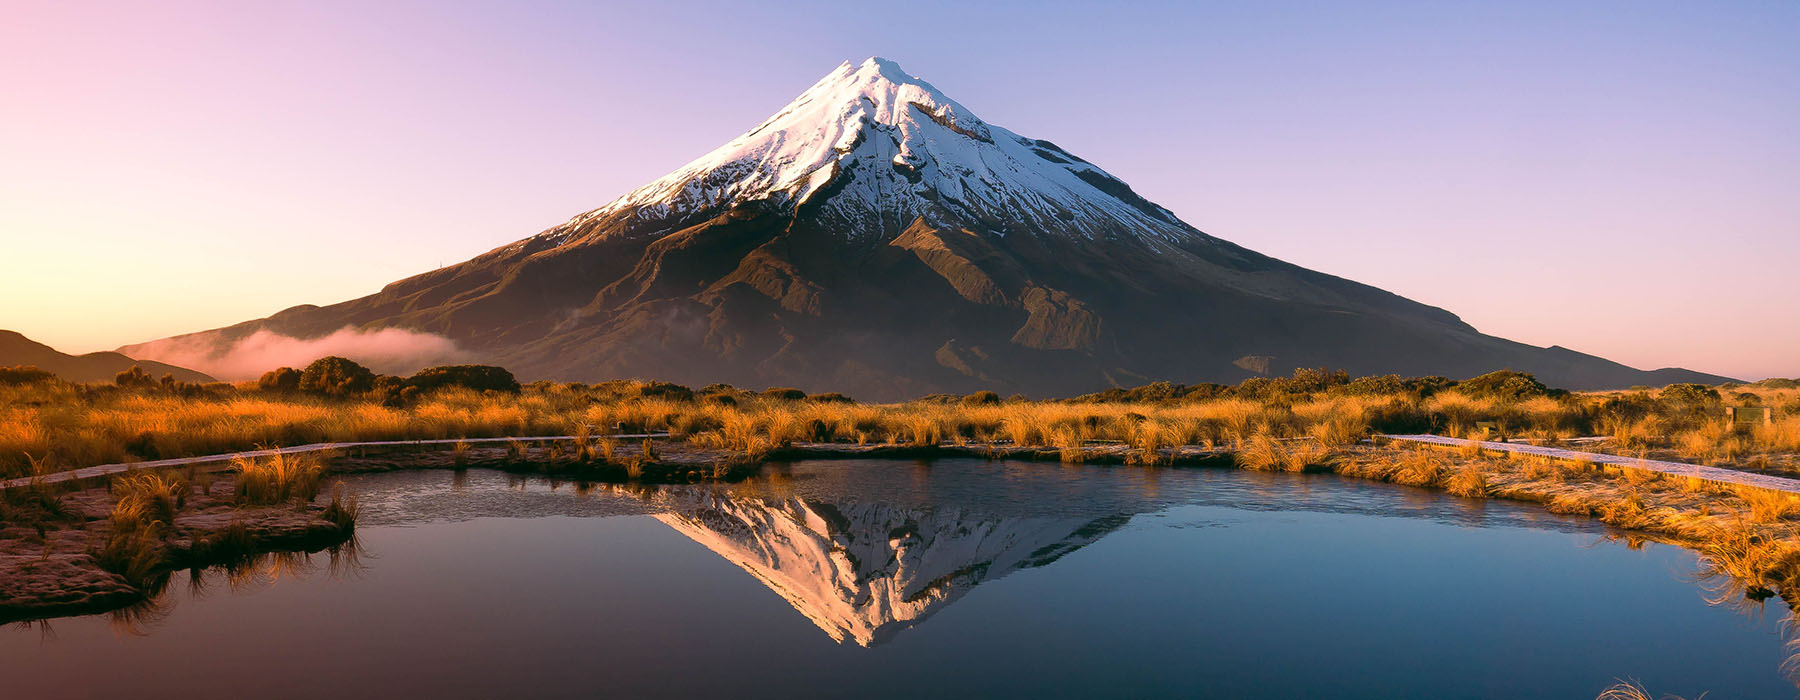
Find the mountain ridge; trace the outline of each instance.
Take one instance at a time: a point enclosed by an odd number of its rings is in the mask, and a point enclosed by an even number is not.
[[[150,360],[138,360],[117,352],[97,352],[78,355],[63,353],[14,331],[0,329],[0,367],[31,366],[50,372],[67,381],[76,382],[112,381],[117,373],[137,365],[156,378],[168,373],[178,380],[189,382],[213,382],[213,378],[203,373],[172,365]]]
[[[842,64],[760,125],[669,174],[564,223],[455,265],[396,281],[374,295],[324,307],[302,306],[234,326],[120,349],[156,358],[174,341],[210,343],[220,352],[257,329],[310,338],[340,330],[396,327],[443,335],[480,360],[507,366],[524,378],[590,381],[622,377],[843,391],[879,401],[985,389],[1041,395],[1068,395],[1152,380],[1229,382],[1297,367],[1330,366],[1361,374],[1439,374],[1460,378],[1507,367],[1536,373],[1546,382],[1575,389],[1624,387],[1669,377],[1708,382],[1726,378],[1683,370],[1647,373],[1594,357],[1484,336],[1453,314],[1361,283],[1295,266],[1203,233],[1093,164],[1045,140],[1022,137],[986,121],[888,60]]]

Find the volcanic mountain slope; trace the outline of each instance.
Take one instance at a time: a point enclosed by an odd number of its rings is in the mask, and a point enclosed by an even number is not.
[[[1534,372],[1553,386],[1594,388],[1721,378],[1674,370],[1659,376],[1560,348],[1544,349],[1483,335],[1449,312],[1265,256],[1201,232],[1135,193],[1127,184],[1049,141],[1023,137],[988,122],[888,60],[841,65],[758,127],[682,168],[564,224],[462,263],[397,282],[374,295],[326,307],[296,306],[274,316],[181,339],[211,343],[220,350],[258,329],[311,338],[346,328],[400,327],[443,334],[483,361],[505,365],[523,377],[589,381],[622,377],[844,391],[871,400],[980,389],[1060,396],[1156,380],[1228,382],[1303,366],[1328,366],[1353,372],[1469,376],[1505,367]],[[154,358],[172,346],[167,339],[121,349]]]
[[[0,367],[31,366],[50,372],[67,381],[80,382],[112,381],[117,373],[138,365],[153,377],[160,377],[168,373],[178,380],[190,382],[210,382],[214,379],[202,373],[155,361],[137,360],[116,352],[99,352],[77,355],[63,353],[14,331],[0,330]]]

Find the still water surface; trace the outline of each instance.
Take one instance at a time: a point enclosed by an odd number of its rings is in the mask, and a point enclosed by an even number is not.
[[[1616,678],[1637,678],[1658,692],[1725,698],[1795,698],[1795,686],[1781,675],[1784,650],[1775,608],[1760,614],[1707,604],[1691,552],[1653,544],[1634,550],[1594,523],[1545,514],[1533,507],[1318,475],[1263,474],[1230,470],[1151,470],[963,460],[806,462],[770,467],[761,478],[731,486],[587,487],[489,472],[404,472],[351,478],[364,506],[356,555],[278,559],[238,575],[179,576],[158,607],[127,616],[94,616],[0,629],[0,697],[420,697],[453,698],[631,696],[808,697],[1129,696],[1416,698],[1592,697]]]

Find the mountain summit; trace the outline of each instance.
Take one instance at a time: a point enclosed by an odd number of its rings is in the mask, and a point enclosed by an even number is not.
[[[196,346],[217,359],[259,330],[307,339],[346,329],[399,328],[445,335],[476,360],[505,365],[524,378],[590,381],[623,377],[844,391],[875,401],[980,389],[1060,396],[1158,380],[1227,382],[1307,366],[1329,366],[1360,374],[1393,373],[1464,377],[1506,367],[1533,372],[1555,386],[1594,388],[1724,379],[1681,370],[1645,372],[1562,348],[1538,348],[1481,334],[1447,311],[1265,256],[1200,232],[1093,164],[1046,140],[1023,137],[993,124],[888,60],[843,63],[762,124],[672,173],[556,227],[462,263],[396,282],[376,294],[326,307],[304,306],[227,328],[121,348],[135,357],[178,358],[206,370]]]
[[[759,126],[688,165],[570,222],[608,221],[640,235],[656,235],[749,201],[797,211],[816,201],[813,216],[849,236],[886,240],[917,219],[935,227],[979,224],[993,232],[1050,230],[1087,236],[1146,235],[1175,240],[1204,236],[1167,211],[1136,196],[1123,182],[1049,142],[1025,138],[985,122],[929,84],[910,76],[886,58],[871,58],[858,65],[845,62]]]

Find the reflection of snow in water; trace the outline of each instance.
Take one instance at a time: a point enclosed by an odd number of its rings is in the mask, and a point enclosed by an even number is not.
[[[799,498],[775,499],[731,496],[722,491],[700,488],[666,488],[654,494],[655,503],[669,510],[654,517],[752,574],[837,641],[851,640],[866,647],[926,618],[977,585],[1020,569],[1042,566],[1105,535],[1129,520],[1125,515],[1098,519],[1039,517],[999,518],[958,508],[903,508],[867,502],[841,506]]]

